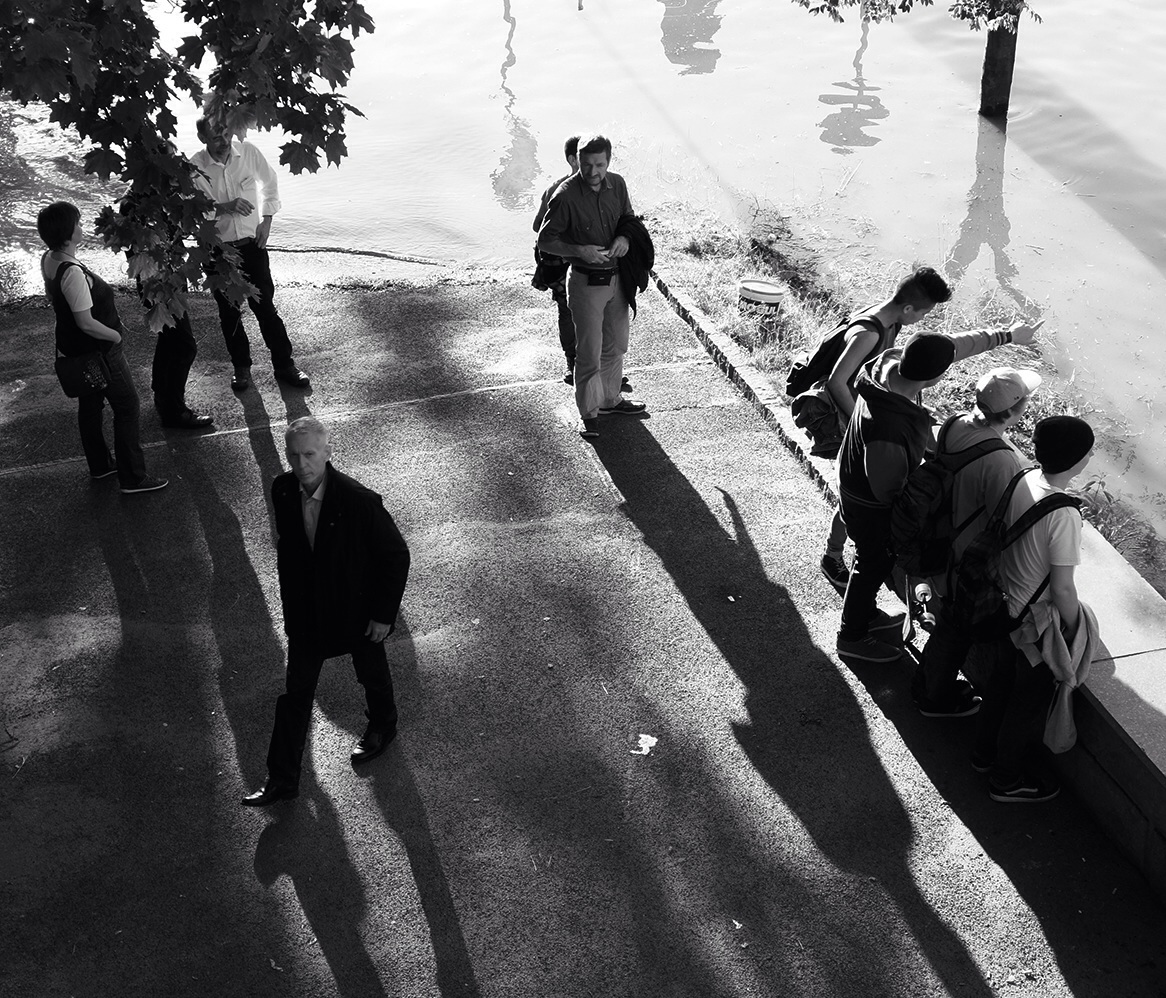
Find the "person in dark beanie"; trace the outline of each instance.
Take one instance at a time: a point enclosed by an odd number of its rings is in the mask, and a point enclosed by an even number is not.
[[[1040,325],[1019,324],[998,332],[981,331],[956,334],[916,333],[901,347],[885,351],[864,367],[855,382],[858,400],[843,438],[838,460],[839,505],[848,534],[855,546],[855,559],[845,593],[836,650],[841,657],[866,662],[893,662],[901,655],[900,632],[903,617],[892,617],[876,609],[877,592],[895,564],[891,547],[891,505],[933,441],[933,414],[918,402],[922,390],[939,382],[954,362],[1010,342],[1030,343]]]
[[[1002,802],[1037,802],[1053,799],[1060,791],[1052,777],[1035,775],[1026,765],[1029,749],[1040,742],[1054,686],[1054,677],[1031,643],[1020,650],[1023,639],[1019,628],[999,647],[977,719],[973,766],[979,771],[989,773],[990,798]],[[1002,565],[1010,616],[1058,622],[1066,641],[1071,643],[1083,617],[1075,583],[1075,568],[1080,562],[1082,521],[1079,509],[1067,505],[1050,511],[1003,551]],[[1045,418],[1036,424],[1033,441],[1039,467],[1024,474],[1014,491],[1006,518],[1011,525],[1042,498],[1065,491],[1070,482],[1086,468],[1093,453],[1094,433],[1089,425],[1079,417],[1064,415]]]

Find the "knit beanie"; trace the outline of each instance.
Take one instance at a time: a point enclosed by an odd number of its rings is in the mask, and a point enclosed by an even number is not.
[[[1078,463],[1094,445],[1094,434],[1089,424],[1076,416],[1061,415],[1041,419],[1035,426],[1033,437],[1036,458],[1044,472],[1054,474],[1068,470]]]
[[[943,334],[927,333],[916,333],[908,339],[903,349],[899,365],[899,374],[904,378],[911,381],[922,382],[930,381],[943,375],[954,359],[955,345],[951,338]]]

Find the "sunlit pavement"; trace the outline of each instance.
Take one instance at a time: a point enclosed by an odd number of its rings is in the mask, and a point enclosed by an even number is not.
[[[73,412],[51,376],[51,311],[0,312],[4,372],[0,488],[4,517],[0,660],[4,720],[0,992],[7,996],[554,996],[1163,995],[1164,910],[1070,797],[1033,808],[994,805],[966,760],[972,722],[922,720],[907,697],[908,665],[851,672],[832,655],[840,601],[815,570],[828,509],[808,480],[654,291],[642,296],[627,370],[650,418],[606,417],[595,445],[579,440],[547,299],[518,274],[468,275],[405,267],[381,291],[285,287],[279,300],[314,392],[281,390],[256,358],[254,389],[234,397],[212,302],[193,306],[200,342],[190,399],[216,411],[217,433],[162,432],[148,403],[150,342],[128,297],[119,306],[139,326],[129,350],[140,391],[151,472],[172,478],[167,491],[132,498],[86,478]],[[259,784],[284,655],[266,488],[282,467],[282,425],[309,411],[333,423],[337,466],[380,491],[413,549],[414,569],[390,652],[403,729],[387,755],[356,773],[347,753],[363,728],[362,699],[346,659],[324,670],[300,799],[257,812],[238,801]]]

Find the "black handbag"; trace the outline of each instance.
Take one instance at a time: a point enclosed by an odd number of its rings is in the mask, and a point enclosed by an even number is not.
[[[78,356],[57,356],[54,363],[55,371],[64,393],[70,398],[74,398],[103,391],[109,384],[109,370],[101,351],[95,350]]]

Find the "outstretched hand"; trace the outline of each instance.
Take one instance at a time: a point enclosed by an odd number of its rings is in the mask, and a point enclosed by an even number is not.
[[[1009,331],[1011,334],[1011,342],[1018,344],[1025,345],[1031,343],[1034,339],[1037,331],[1043,324],[1045,320],[1042,319],[1031,325],[1023,322],[1018,322],[1011,326]]]

